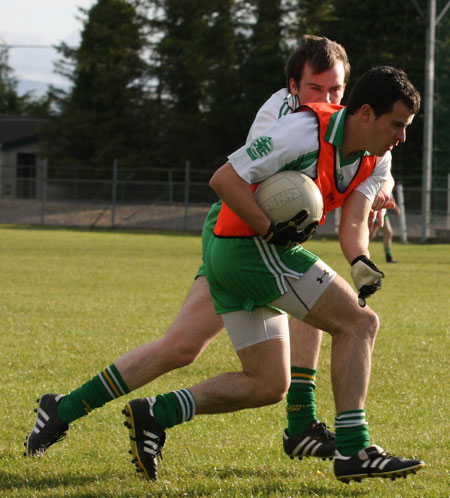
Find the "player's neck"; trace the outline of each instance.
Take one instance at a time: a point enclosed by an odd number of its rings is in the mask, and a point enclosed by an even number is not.
[[[364,148],[364,140],[363,129],[362,124],[359,119],[358,114],[354,114],[350,115],[347,115],[345,120],[344,127],[344,137],[342,147],[342,154],[344,159],[348,159],[359,154]]]

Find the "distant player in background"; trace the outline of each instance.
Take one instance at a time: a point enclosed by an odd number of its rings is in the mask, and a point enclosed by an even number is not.
[[[398,261],[392,257],[392,251],[393,231],[392,226],[386,209],[386,212],[381,220],[378,218],[376,219],[370,234],[370,240],[374,240],[380,230],[382,232],[384,249],[386,261],[388,263],[396,264]],[[398,215],[400,214],[400,209],[397,204],[393,195],[391,195],[390,202],[392,203],[392,207],[387,208],[393,211]]]

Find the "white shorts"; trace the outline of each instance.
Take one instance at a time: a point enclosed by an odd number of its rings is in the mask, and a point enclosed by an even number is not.
[[[232,343],[236,351],[271,339],[280,339],[289,341],[289,334],[288,315],[279,312],[267,307],[260,307],[251,312],[242,310],[226,313],[221,315]]]
[[[282,295],[270,304],[301,320],[303,320],[336,276],[336,272],[324,262],[320,259],[299,279],[295,279],[287,277],[286,281],[290,290]]]
[[[268,307],[259,307],[250,313],[245,310],[236,311],[222,314],[225,326],[236,351],[255,344],[272,339],[289,340],[288,316]],[[334,279],[337,273],[320,259],[299,279],[286,277],[289,290],[270,304],[301,320],[303,320],[308,313]]]

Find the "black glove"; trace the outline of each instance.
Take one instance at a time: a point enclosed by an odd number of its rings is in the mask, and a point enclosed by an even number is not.
[[[359,303],[362,308],[366,305],[366,299],[380,289],[382,285],[381,279],[384,278],[384,273],[378,269],[378,267],[369,259],[366,256],[362,255],[354,259],[351,264],[351,275],[358,292]]]
[[[304,239],[301,243],[305,242],[311,238],[316,231],[317,228],[319,224],[319,222],[317,221],[311,223],[304,229],[302,231],[304,235]]]
[[[268,231],[263,237],[266,242],[277,245],[289,247],[298,243],[303,243],[311,237],[317,226],[317,222],[312,223],[302,230],[298,230],[298,226],[308,218],[308,211],[302,210],[290,220],[275,224],[271,223]]]

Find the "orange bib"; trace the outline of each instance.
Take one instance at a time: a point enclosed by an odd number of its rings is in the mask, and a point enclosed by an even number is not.
[[[335,104],[318,103],[301,106],[297,112],[310,110],[314,112],[318,121],[318,127],[320,148],[317,166],[317,174],[314,180],[322,194],[324,203],[324,212],[320,224],[325,223],[325,214],[336,208],[342,206],[348,195],[361,183],[371,175],[374,169],[376,160],[376,156],[362,156],[357,171],[345,191],[340,191],[337,184],[336,171],[336,147],[325,140],[325,137],[331,116],[343,107]],[[214,230],[214,235],[221,237],[251,237],[259,234],[236,215],[223,201]],[[258,184],[251,185],[254,193]]]

